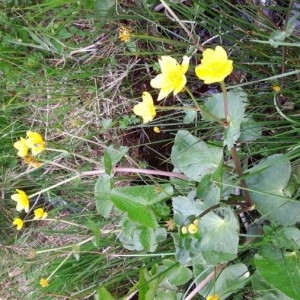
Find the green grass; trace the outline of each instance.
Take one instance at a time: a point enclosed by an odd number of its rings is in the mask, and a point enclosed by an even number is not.
[[[157,58],[163,55],[170,55],[181,61],[183,55],[192,55],[191,70],[201,60],[201,53],[196,51],[193,42],[179,23],[163,10],[154,11],[157,1],[118,1],[109,11],[107,20],[101,8],[101,1],[3,1],[0,5],[0,107],[1,111],[0,124],[1,145],[0,150],[1,183],[0,220],[0,256],[3,262],[0,271],[0,299],[93,299],[99,286],[104,286],[118,299],[136,291],[140,268],[151,269],[156,263],[160,265],[166,253],[175,252],[171,237],[154,252],[159,256],[143,253],[136,257],[130,255],[135,253],[123,248],[113,233],[120,232],[118,214],[105,219],[96,211],[94,189],[98,176],[91,176],[64,183],[78,172],[94,170],[104,165],[100,158],[109,145],[128,146],[129,150],[119,165],[130,167],[146,166],[153,169],[165,168],[162,162],[170,162],[169,151],[161,151],[164,145],[171,145],[178,128],[186,128],[210,143],[220,131],[220,126],[196,120],[188,124],[183,123],[183,113],[174,111],[159,114],[152,124],[141,125],[132,112],[132,106],[138,102],[144,89],[156,94],[148,83],[158,72]],[[230,87],[241,86],[248,93],[249,105],[246,111],[261,125],[263,134],[259,140],[241,146],[244,151],[240,156],[242,163],[251,165],[272,154],[285,153],[293,164],[297,166],[300,126],[299,73],[293,72],[299,70],[299,34],[292,34],[284,41],[295,45],[274,47],[267,42],[276,30],[283,30],[285,15],[291,11],[291,7],[272,6],[278,25],[261,12],[261,7],[253,5],[251,1],[221,1],[172,1],[168,4],[193,35],[205,48],[223,45],[234,62],[234,74],[227,80]],[[17,189],[23,189],[30,195],[60,183],[57,187],[43,192],[39,204],[47,208],[51,217],[79,224],[85,228],[53,222],[27,223],[25,230],[18,232],[10,225],[16,215],[15,204],[9,197]],[[47,148],[57,149],[41,156],[45,163],[43,168],[31,170],[18,159],[12,144],[29,130],[41,132],[47,142]],[[130,174],[117,174],[115,186],[124,186],[139,182],[156,183],[165,180]],[[192,71],[188,73],[189,87],[202,105],[206,100],[207,93]],[[119,41],[117,31],[121,24],[132,30],[132,40],[126,44]],[[274,107],[272,87],[280,84],[282,96],[279,106],[285,118]],[[101,228],[109,233],[101,235],[97,245],[89,240],[77,249],[72,247],[92,237]],[[50,286],[44,289],[38,284],[41,277],[48,277],[51,273]],[[178,100],[192,105],[187,93],[182,93]],[[162,135],[153,135],[153,126],[161,127]],[[170,97],[168,105],[178,105],[178,101]],[[241,290],[234,299],[243,299]],[[189,283],[181,289],[183,294],[188,288]],[[71,248],[59,249],[69,244]]]

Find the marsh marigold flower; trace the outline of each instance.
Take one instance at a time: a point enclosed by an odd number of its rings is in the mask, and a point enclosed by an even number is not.
[[[135,114],[143,118],[143,123],[146,123],[152,121],[156,115],[156,110],[154,105],[152,96],[147,92],[144,92],[142,95],[142,99],[143,101],[134,106],[133,111]]]
[[[12,224],[15,225],[17,230],[21,230],[22,229],[24,224],[23,220],[19,218],[16,218],[14,219]]]
[[[29,210],[29,200],[25,192],[21,190],[17,189],[16,190],[17,194],[13,194],[11,197],[11,199],[17,202],[16,210],[18,211],[22,211],[24,209],[25,212],[27,213]]]
[[[188,227],[188,232],[191,234],[195,234],[198,230],[198,225],[193,224],[189,224]]]
[[[206,300],[218,300],[221,298],[217,295],[208,295],[206,298]]]
[[[211,49],[206,49],[203,53],[203,57],[200,65],[196,66],[195,71],[196,74],[199,79],[204,80],[204,84],[209,84],[218,82],[222,82],[233,70],[233,61],[228,59],[226,51],[220,46],[216,46],[215,50]]]
[[[188,232],[188,227],[186,226],[182,226],[181,229],[181,233],[183,234],[187,234]]]
[[[46,287],[49,286],[49,281],[45,278],[41,278],[39,282],[42,287]]]
[[[45,150],[45,143],[42,137],[39,133],[30,131],[26,132],[27,138],[25,142],[26,146],[31,149],[32,155],[34,155],[34,156],[40,153]]]
[[[45,219],[47,216],[48,215],[47,212],[45,212],[43,208],[37,208],[39,209],[35,209],[34,212],[34,220],[43,219]]]
[[[17,155],[20,157],[26,157],[28,153],[29,149],[30,148],[26,145],[26,141],[25,139],[21,137],[19,141],[18,141],[13,144],[14,148],[16,148],[18,150]]]
[[[181,65],[173,58],[169,56],[162,56],[159,60],[160,67],[161,69],[161,73],[151,80],[150,85],[154,88],[161,89],[157,101],[161,100],[166,97],[172,92],[176,95],[181,92],[184,88],[186,84],[186,78],[185,73],[187,72],[189,65],[190,57],[184,56],[183,60]]]

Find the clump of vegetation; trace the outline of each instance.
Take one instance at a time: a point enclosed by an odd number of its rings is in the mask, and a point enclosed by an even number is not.
[[[250,1],[138,1],[50,1],[4,1],[1,5],[0,68],[2,80],[1,152],[2,186],[1,217],[1,254],[3,262],[0,287],[2,299],[179,299],[299,299],[299,236],[300,211],[299,192],[299,99],[299,15],[296,1],[272,1],[254,4]]]

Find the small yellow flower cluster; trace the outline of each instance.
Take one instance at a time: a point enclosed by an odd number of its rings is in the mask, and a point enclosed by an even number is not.
[[[118,37],[121,41],[126,43],[130,40],[131,36],[131,30],[130,30],[123,26],[122,26],[119,28]]]
[[[45,288],[43,287],[48,287],[49,285],[49,280],[45,278],[41,278],[39,282],[42,287]]]
[[[159,64],[161,69],[161,73],[151,80],[150,83],[151,87],[160,89],[157,101],[159,101],[167,97],[172,91],[175,96],[176,95],[184,90],[187,80],[185,75],[187,72],[189,67],[190,57],[184,56],[181,65],[173,58],[169,56],[162,56],[159,60]],[[195,67],[195,72],[198,78],[206,84],[221,82],[233,71],[233,61],[228,59],[226,51],[221,46],[217,46],[215,50],[211,49],[206,49],[203,53],[203,57],[200,64]],[[144,92],[142,98],[144,101],[134,106],[133,111],[136,115],[142,117],[144,123],[152,121],[156,115],[156,108],[154,105],[152,97],[148,92]]]
[[[27,131],[26,136],[28,137],[25,139],[21,136],[20,140],[14,143],[14,147],[18,150],[17,155],[22,158],[27,156],[30,149],[33,156],[35,156],[45,150],[45,143],[42,137],[39,133],[30,131]]]
[[[187,225],[182,226],[181,229],[181,233],[184,234],[191,233],[189,234],[194,234],[198,232],[199,228],[199,220],[197,219],[196,218],[193,222]]]
[[[22,211],[23,209],[27,214],[29,210],[29,199],[25,192],[21,190],[17,189],[16,190],[17,193],[12,195],[11,199],[17,202],[16,210],[18,211]],[[46,212],[41,208],[39,208],[34,210],[34,220],[43,219],[47,218],[47,212]],[[13,223],[16,227],[18,231],[22,229],[24,225],[24,221],[20,218],[14,218]]]
[[[20,140],[14,143],[14,147],[18,150],[17,155],[22,158],[24,163],[29,165],[30,166],[37,168],[41,166],[41,165],[42,164],[33,157],[37,155],[40,153],[45,150],[45,143],[42,137],[39,133],[30,131],[29,130],[26,134],[27,138],[26,139],[22,137],[21,136]],[[32,155],[28,154],[30,150]]]

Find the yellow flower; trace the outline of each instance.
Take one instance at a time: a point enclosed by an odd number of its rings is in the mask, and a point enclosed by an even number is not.
[[[198,225],[196,225],[192,223],[193,224],[189,224],[188,227],[188,232],[191,234],[195,234],[198,230]]]
[[[19,157],[23,157],[27,156],[29,148],[26,144],[26,140],[25,139],[21,137],[19,141],[16,142],[12,145],[18,150],[17,154]]]
[[[28,155],[24,157],[23,160],[24,163],[35,168],[36,168],[40,167],[42,163],[38,161],[33,157],[30,155]]]
[[[199,79],[204,80],[204,84],[209,84],[218,82],[222,82],[233,70],[233,60],[228,60],[226,52],[221,46],[216,46],[215,50],[211,49],[206,49],[203,53],[203,57],[200,65],[196,66],[195,71]]]
[[[26,133],[27,137],[27,138],[25,142],[26,146],[31,149],[32,155],[34,155],[34,156],[40,153],[45,150],[45,143],[43,139],[40,134],[36,132],[29,131]]]
[[[273,91],[277,93],[281,90],[280,86],[276,85],[273,86]]]
[[[154,132],[159,133],[160,133],[160,128],[156,126],[153,128]]]
[[[184,56],[181,66],[175,59],[169,56],[162,56],[159,60],[160,67],[161,69],[161,73],[151,80],[150,85],[154,88],[161,89],[157,101],[161,100],[166,97],[172,92],[176,95],[182,91],[186,84],[186,80],[185,73],[187,72],[189,65],[190,57]]]
[[[128,42],[130,40],[131,32],[130,30],[122,26],[119,29],[118,38],[123,42]]]
[[[143,123],[146,123],[152,121],[156,115],[156,112],[155,107],[153,103],[153,99],[151,95],[147,92],[144,92],[142,96],[142,99],[143,101],[134,106],[133,111],[135,114],[143,118]]]
[[[29,210],[29,200],[25,192],[21,190],[17,189],[16,190],[17,194],[13,194],[11,197],[11,199],[17,202],[16,210],[18,211],[22,211],[24,209],[25,212],[27,213]]]
[[[188,229],[187,226],[182,226],[181,229],[181,233],[183,234],[187,234],[188,233]]]
[[[22,219],[18,218],[14,218],[13,223],[13,225],[17,226],[16,228],[17,230],[21,230],[23,227],[24,223]]]
[[[35,209],[34,212],[34,220],[43,219],[45,219],[47,216],[48,215],[47,212],[45,212],[43,208],[37,208],[39,209]]]
[[[206,300],[218,300],[221,298],[217,295],[208,295],[206,298]]]
[[[49,281],[45,278],[41,278],[39,282],[42,287],[46,287],[49,286]]]

